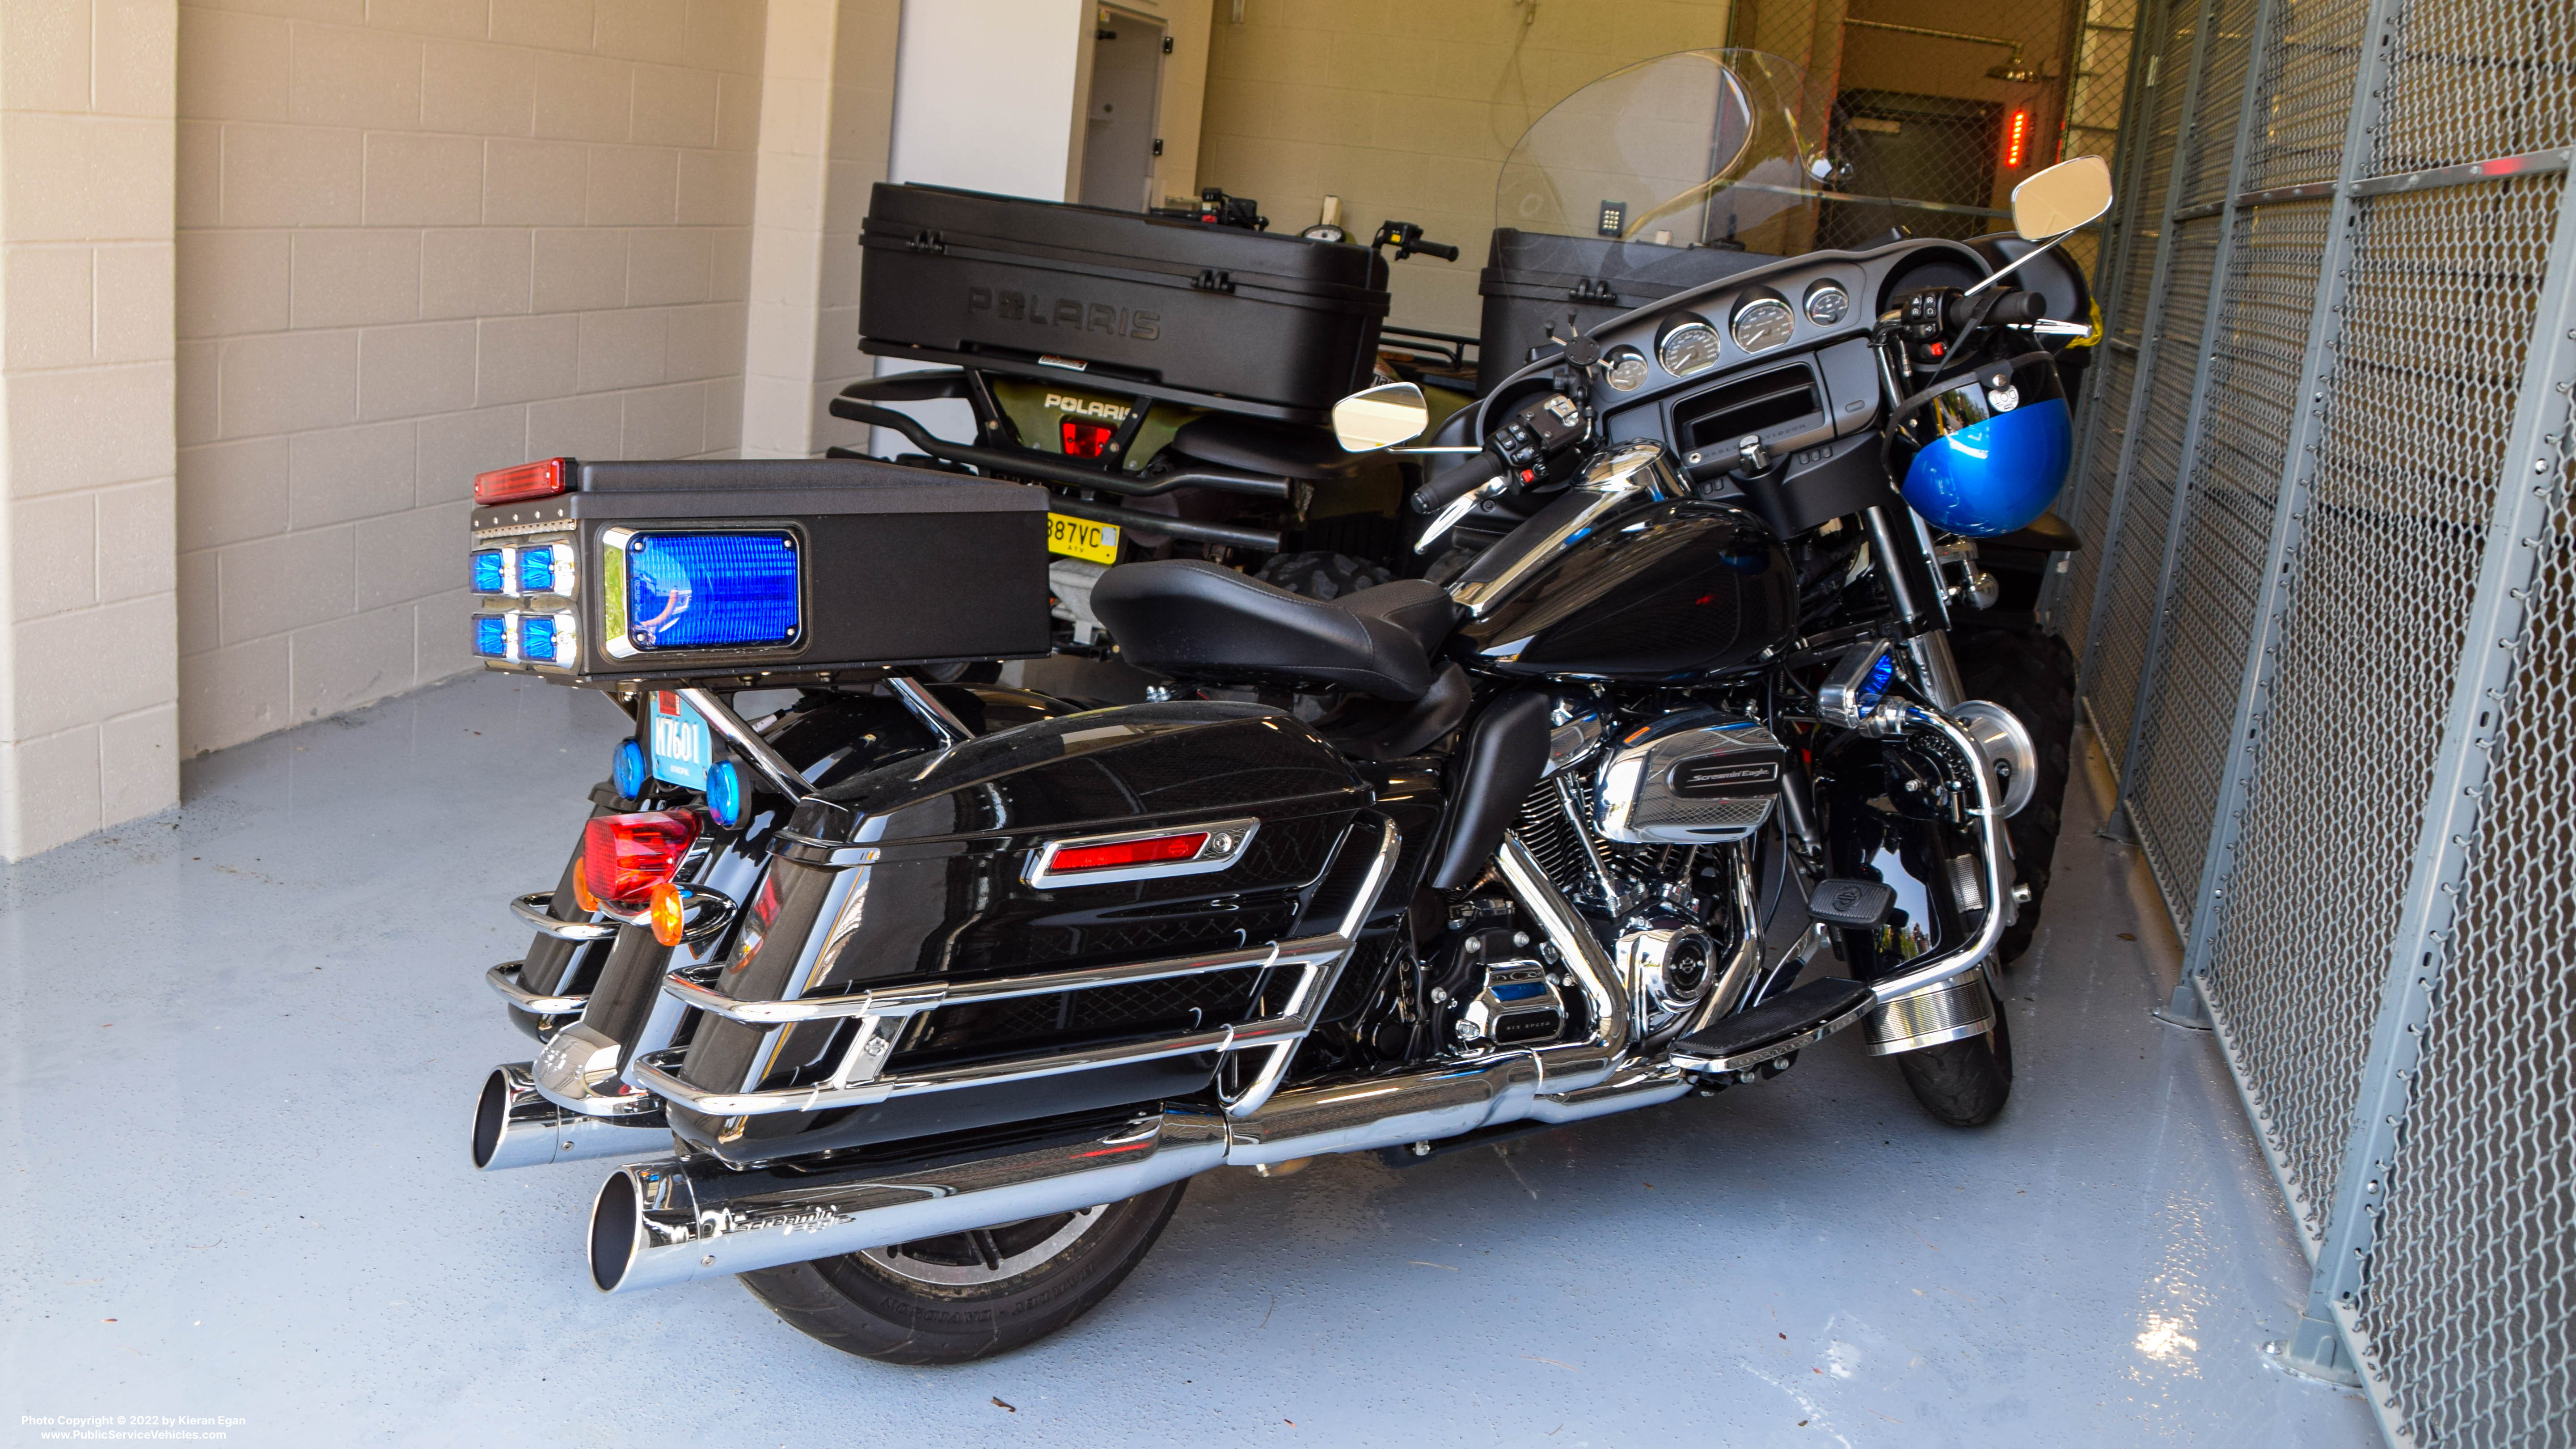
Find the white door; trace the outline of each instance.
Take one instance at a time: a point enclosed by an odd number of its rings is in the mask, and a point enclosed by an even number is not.
[[[1164,52],[1164,31],[1159,20],[1113,9],[1094,11],[1104,18],[1096,25],[1079,200],[1085,204],[1124,210],[1148,209],[1157,202],[1153,192],[1155,129]]]

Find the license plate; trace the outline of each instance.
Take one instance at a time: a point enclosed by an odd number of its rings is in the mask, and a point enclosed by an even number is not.
[[[654,691],[648,719],[647,754],[654,777],[685,789],[704,790],[712,763],[712,736],[706,720],[675,691]]]
[[[1108,565],[1117,563],[1120,538],[1120,526],[1089,521],[1050,512],[1048,516],[1048,548],[1051,552]]]

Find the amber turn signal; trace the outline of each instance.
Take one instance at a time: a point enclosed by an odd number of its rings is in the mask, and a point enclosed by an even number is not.
[[[586,912],[596,913],[601,910],[602,904],[598,897],[593,893],[581,871],[577,870],[573,872],[573,887],[578,905]]]
[[[686,929],[684,917],[684,893],[678,886],[665,882],[654,887],[649,898],[649,918],[656,941],[666,947],[674,947],[680,944]]]

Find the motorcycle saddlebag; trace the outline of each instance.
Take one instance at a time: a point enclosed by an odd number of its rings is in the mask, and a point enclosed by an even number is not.
[[[1551,327],[1557,341],[1593,331],[1599,323],[1626,311],[1738,273],[1774,263],[1780,258],[1719,247],[1680,247],[1605,238],[1571,237],[1499,228],[1492,233],[1488,263],[1480,275],[1479,393],[1486,392],[1533,359],[1530,352],[1549,343]]]
[[[863,351],[1063,381],[1067,368],[1112,391],[1294,422],[1321,422],[1334,401],[1367,384],[1388,302],[1386,263],[1369,248],[1091,207],[916,185],[878,184],[863,224],[860,328]]]
[[[763,1094],[741,1115],[694,1111],[672,1092],[674,1127],[693,1142],[741,1162],[956,1131],[1201,1091],[1216,1066],[1210,1034],[1278,1015],[1301,969],[1268,948],[1334,931],[1381,839],[1362,822],[1371,794],[1339,754],[1288,714],[1252,704],[1186,701],[1096,710],[1040,720],[978,737],[931,760],[903,758],[829,789],[792,821],[724,964],[704,969],[704,984],[750,1020],[699,1009],[664,1070],[689,1090]],[[1103,843],[1172,836],[1208,832],[1224,844],[1196,859],[1098,863]],[[775,1002],[860,997],[917,1003],[777,1026]]]
[[[561,462],[571,487],[557,495],[477,508],[473,513],[471,647],[489,668],[529,672],[570,683],[707,681],[762,676],[777,684],[865,666],[1039,656],[1049,649],[1045,492],[1031,487],[863,460]]]

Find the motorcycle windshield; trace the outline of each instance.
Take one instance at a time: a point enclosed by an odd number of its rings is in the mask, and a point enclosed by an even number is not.
[[[1665,248],[1712,246],[1776,254],[1804,248],[1784,244],[1812,236],[1818,195],[1814,144],[1802,137],[1799,119],[1805,79],[1799,68],[1776,56],[1749,50],[1690,50],[1653,57],[1600,77],[1557,104],[1525,132],[1501,168],[1494,223],[1498,228]]]

